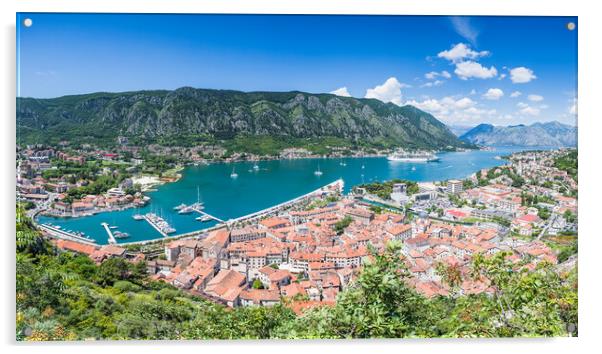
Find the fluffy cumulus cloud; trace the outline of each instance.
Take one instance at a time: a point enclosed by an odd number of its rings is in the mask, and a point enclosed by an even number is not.
[[[535,107],[531,106],[528,104],[523,102],[519,102],[517,105],[520,114],[532,116],[538,116],[541,112],[540,108]]]
[[[544,100],[543,96],[535,94],[531,94],[527,96],[528,100],[534,102],[540,102]]]
[[[437,57],[446,59],[455,63],[469,59],[477,59],[477,58],[489,55],[489,51],[482,51],[478,52],[472,49],[467,45],[463,43],[458,43],[451,48],[438,53]]]
[[[498,100],[502,97],[504,96],[504,91],[498,88],[491,88],[482,96],[486,99],[491,100]]]
[[[513,83],[527,83],[537,78],[532,70],[528,68],[524,67],[518,67],[510,70],[510,78]]]
[[[516,98],[522,95],[523,94],[519,91],[515,91],[511,93],[510,96],[512,98]]]
[[[374,98],[380,100],[384,102],[391,102],[397,105],[402,105],[402,97],[401,88],[411,87],[409,85],[399,82],[397,78],[393,77],[389,77],[382,85],[378,85],[366,91],[365,98]]]
[[[347,87],[342,87],[330,92],[332,94],[339,96],[347,97],[351,97],[351,95],[348,90]]]
[[[465,80],[472,78],[487,79],[497,76],[497,70],[493,65],[489,68],[483,66],[479,63],[472,61],[464,61],[456,64],[456,68],[454,72],[457,74],[460,79]]]
[[[438,118],[450,123],[473,123],[481,121],[484,119],[489,119],[494,116],[497,112],[493,109],[480,108],[475,101],[467,97],[456,98],[454,97],[448,96],[441,99],[428,98],[422,101],[413,100],[405,102],[405,103],[416,107],[432,114]]]

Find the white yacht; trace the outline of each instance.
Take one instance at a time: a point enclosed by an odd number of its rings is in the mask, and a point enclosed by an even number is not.
[[[319,176],[320,176],[324,173],[320,170],[319,164],[318,167],[316,171],[314,171],[314,175]]]
[[[424,151],[408,152],[400,149],[387,157],[388,161],[418,163],[435,161],[439,160],[439,157],[433,153],[428,151]]]

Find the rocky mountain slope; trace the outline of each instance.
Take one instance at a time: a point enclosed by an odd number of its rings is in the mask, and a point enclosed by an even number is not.
[[[460,139],[464,141],[480,145],[495,146],[549,146],[553,147],[574,146],[577,144],[577,127],[572,126],[556,122],[549,122],[545,123],[535,123],[531,125],[518,125],[505,127],[488,124],[481,124],[475,127],[461,136]]]
[[[380,146],[399,146],[442,149],[471,146],[455,137],[446,126],[431,115],[412,106],[401,107],[373,99],[359,99],[328,94],[313,94],[301,92],[245,92],[222,90],[197,89],[185,87],[171,91],[143,91],[119,93],[97,93],[62,97],[50,99],[17,98],[17,124],[18,142],[42,142],[52,140],[84,138],[88,139],[111,140],[118,136],[135,137],[149,141],[167,137],[177,140],[181,136],[204,135],[219,139],[229,139],[241,135],[263,135],[287,138],[309,138],[332,137],[345,139],[352,142]]]

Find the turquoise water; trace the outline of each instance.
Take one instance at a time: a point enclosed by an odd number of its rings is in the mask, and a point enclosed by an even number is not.
[[[399,178],[417,181],[434,181],[465,177],[481,169],[504,164],[505,161],[494,157],[526,149],[515,148],[498,148],[494,151],[479,151],[439,153],[440,161],[425,163],[409,163],[391,162],[383,157],[366,158],[277,160],[258,162],[260,170],[254,170],[252,162],[222,163],[199,166],[190,166],[182,171],[182,178],[177,182],[160,186],[156,192],[149,193],[152,202],[143,208],[114,212],[106,212],[87,217],[62,219],[46,217],[39,217],[38,222],[59,225],[64,229],[83,232],[101,244],[107,244],[107,235],[100,222],[105,222],[118,227],[118,231],[130,233],[130,238],[118,240],[118,242],[130,242],[160,238],[163,237],[145,221],[136,221],[131,217],[137,213],[146,213],[152,211],[163,216],[177,231],[173,235],[190,232],[215,225],[215,221],[205,222],[196,221],[197,213],[181,215],[172,209],[181,203],[190,204],[197,201],[197,186],[200,200],[205,204],[205,212],[225,220],[245,215],[291,199],[316,189],[339,178],[344,179],[346,192],[353,186],[366,182],[379,181]],[[233,168],[239,176],[235,179],[230,178]],[[320,177],[313,174],[318,168],[324,173]]]

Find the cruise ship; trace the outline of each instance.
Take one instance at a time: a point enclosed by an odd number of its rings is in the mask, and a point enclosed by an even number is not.
[[[409,152],[401,150],[388,156],[387,158],[389,161],[408,162],[420,163],[421,162],[428,162],[435,161],[439,160],[439,157],[433,153],[428,151],[423,151]]]

